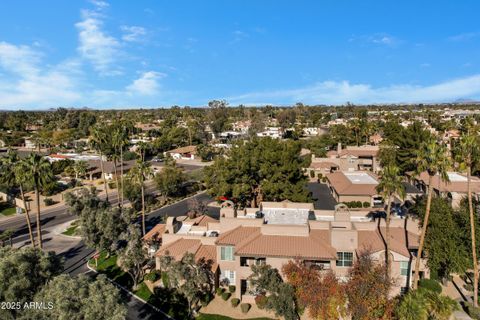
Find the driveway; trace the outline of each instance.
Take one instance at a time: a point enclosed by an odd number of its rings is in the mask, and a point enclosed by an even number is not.
[[[319,183],[315,182],[309,182],[308,185],[308,189],[312,195],[312,199],[314,202],[314,209],[325,210],[334,210],[335,205],[337,204],[336,200],[332,196],[330,191],[326,184]]]

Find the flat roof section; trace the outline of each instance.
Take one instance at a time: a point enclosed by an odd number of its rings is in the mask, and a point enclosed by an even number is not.
[[[372,176],[365,172],[343,172],[344,174],[349,180],[352,184],[374,184],[374,185],[378,184],[378,181],[373,177]]]

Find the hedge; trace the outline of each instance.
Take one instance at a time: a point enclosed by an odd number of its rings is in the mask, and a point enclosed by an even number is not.
[[[242,313],[246,313],[250,310],[251,306],[249,303],[242,303],[240,306]]]
[[[240,301],[241,300],[237,298],[233,298],[232,297],[231,302],[232,307],[237,307],[239,305]]]

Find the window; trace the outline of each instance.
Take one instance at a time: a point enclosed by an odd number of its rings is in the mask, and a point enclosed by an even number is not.
[[[222,273],[222,279],[226,279],[228,280],[228,284],[235,284],[235,275],[236,277],[235,271],[229,270],[224,270]]]
[[[221,249],[221,260],[226,261],[234,261],[234,247],[232,246],[222,246]]]
[[[408,276],[409,272],[409,262],[407,261],[401,261],[400,264],[400,272],[402,276]]]
[[[342,267],[351,267],[353,263],[353,253],[351,252],[338,252],[337,255],[338,259],[337,260],[336,265]]]

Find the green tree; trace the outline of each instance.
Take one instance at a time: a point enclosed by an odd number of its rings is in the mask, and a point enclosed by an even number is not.
[[[400,172],[403,174],[408,171],[415,171],[416,167],[416,163],[411,160],[416,158],[418,152],[424,143],[424,141],[428,141],[432,139],[430,132],[424,129],[422,123],[416,121],[406,128],[401,130],[389,140],[393,142],[398,148],[396,154],[397,164],[400,169]]]
[[[416,166],[416,173],[419,174],[425,171],[429,174],[428,186],[427,201],[425,210],[425,214],[423,218],[422,228],[417,256],[415,263],[415,272],[413,282],[413,289],[416,289],[418,285],[419,274],[420,270],[420,262],[425,241],[425,237],[428,225],[429,218],[433,193],[433,177],[438,174],[440,179],[443,181],[449,181],[447,170],[450,166],[450,160],[447,148],[444,144],[440,143],[434,139],[430,138],[421,144],[414,162]]]
[[[134,291],[138,289],[138,285],[143,277],[144,273],[144,266],[148,259],[147,251],[143,241],[141,232],[133,225],[128,226],[128,232],[126,236],[128,242],[125,248],[120,249],[118,253],[118,258],[117,262],[120,267],[126,272],[130,275],[134,283],[133,287]]]
[[[465,231],[459,228],[457,213],[453,211],[450,204],[445,199],[436,197],[431,200],[430,210],[432,213],[428,221],[428,227],[425,238],[425,251],[428,257],[427,264],[432,274],[441,277],[448,277],[450,273],[455,272],[461,273],[466,271],[468,264],[468,252],[467,243],[462,242],[463,238],[462,235]],[[414,207],[412,211],[418,213],[420,219],[425,218],[427,201],[423,200]]]
[[[294,320],[299,318],[297,308],[297,303],[295,299],[295,289],[291,284],[283,282],[283,281],[277,269],[273,268],[269,265],[251,265],[252,273],[249,277],[250,283],[255,289],[257,293],[268,295],[268,300],[266,308],[274,311],[278,317],[283,317],[287,320]]]
[[[399,172],[399,168],[395,164],[390,164],[384,167],[380,175],[380,182],[377,186],[377,192],[379,192],[387,202],[386,217],[386,234],[385,248],[386,246],[385,255],[387,277],[390,277],[391,271],[390,251],[391,243],[390,231],[391,211],[391,204],[392,204],[394,195],[398,195],[403,199],[405,196],[405,188],[403,184],[402,177]]]
[[[161,194],[167,197],[170,197],[178,195],[182,193],[184,184],[186,182],[186,178],[182,168],[176,166],[175,161],[169,162],[168,160],[165,165],[160,172],[156,175],[154,179],[155,183]]]
[[[169,274],[167,279],[169,287],[174,288],[185,297],[188,303],[188,307],[189,315],[191,316],[192,312],[200,301],[204,299],[208,295],[212,294],[214,287],[214,275],[211,269],[212,265],[212,261],[207,261],[204,259],[196,260],[194,254],[186,252],[180,261],[176,261],[171,257],[167,255],[162,257],[160,263],[163,271]]]
[[[108,202],[109,198],[108,193],[108,187],[105,174],[103,157],[105,153],[104,151],[106,147],[107,139],[107,134],[106,130],[104,126],[94,126],[91,131],[91,136],[89,140],[90,146],[99,153],[100,157],[101,172],[103,180],[104,188],[106,195],[106,201]]]
[[[41,250],[43,246],[41,230],[40,209],[40,188],[52,182],[53,178],[52,170],[51,165],[45,158],[37,154],[32,153],[25,161],[24,165],[25,167],[27,176],[34,188],[36,201],[36,222],[38,245]]]
[[[40,250],[29,247],[18,249],[8,247],[0,248],[0,301],[20,302],[22,306],[25,302],[34,301],[34,296],[37,291],[55,276],[62,272],[63,268],[63,264],[60,258],[56,256],[54,252],[44,252]],[[15,320],[16,310],[4,310],[0,310],[0,318],[6,319],[12,316]]]
[[[73,169],[75,173],[75,178],[78,180],[79,177],[83,177],[86,175],[88,168],[89,167],[87,162],[85,161],[76,161],[73,165]]]
[[[65,201],[69,207],[69,212],[78,216],[80,223],[80,234],[86,245],[100,251],[104,250],[112,254],[117,248],[118,241],[121,240],[131,220],[131,213],[124,208],[121,209],[117,207],[113,208],[108,206],[108,203],[100,200],[95,193],[84,188],[77,191],[77,195],[70,193],[65,196]]]
[[[0,159],[0,181],[8,186],[12,186],[14,185],[18,186],[25,211],[25,217],[27,226],[29,233],[30,241],[33,248],[35,245],[29,210],[26,201],[24,191],[24,187],[28,182],[28,171],[25,165],[25,161],[21,160],[16,152],[12,150],[9,150],[6,157]]]
[[[129,174],[132,182],[136,183],[140,186],[141,192],[142,217],[142,234],[146,234],[145,225],[145,181],[154,174],[150,167],[148,163],[138,160],[134,169],[133,167]]]
[[[51,303],[53,307],[49,309],[33,309],[25,310],[19,319],[26,320],[42,320],[59,319],[82,320],[95,320],[99,319],[112,320],[120,320],[125,319],[127,312],[126,306],[122,301],[119,289],[109,282],[105,275],[99,275],[94,279],[90,277],[83,275],[76,277],[71,277],[67,275],[61,275],[54,278],[45,285],[35,296],[35,301],[41,301],[47,303]]]
[[[474,289],[473,304],[475,308],[478,307],[478,285],[479,277],[476,240],[475,235],[475,230],[476,230],[473,204],[471,186],[471,178],[472,172],[480,163],[480,148],[479,146],[480,142],[478,137],[479,131],[473,126],[469,126],[462,135],[462,136],[458,145],[457,156],[457,161],[467,172],[467,191],[468,207],[470,219],[471,248],[472,252],[472,261],[474,272]]]
[[[459,309],[458,304],[456,301],[448,297],[426,289],[420,288],[417,290],[411,291],[403,297],[397,306],[395,312],[396,315],[399,320],[449,320],[451,315],[454,311]]]
[[[205,168],[205,182],[210,194],[217,197],[224,196],[236,199],[241,206],[250,205],[256,208],[261,201],[281,201],[286,199],[298,202],[305,202],[309,200],[309,195],[306,189],[307,178],[303,172],[303,167],[308,167],[310,159],[305,159],[300,156],[301,144],[294,141],[284,142],[267,138],[256,138],[249,142],[234,147],[228,152],[226,157],[220,157],[216,159],[213,165]]]
[[[228,123],[228,105],[225,101],[213,100],[208,103],[209,111],[208,116],[212,132],[216,135],[226,130]]]

